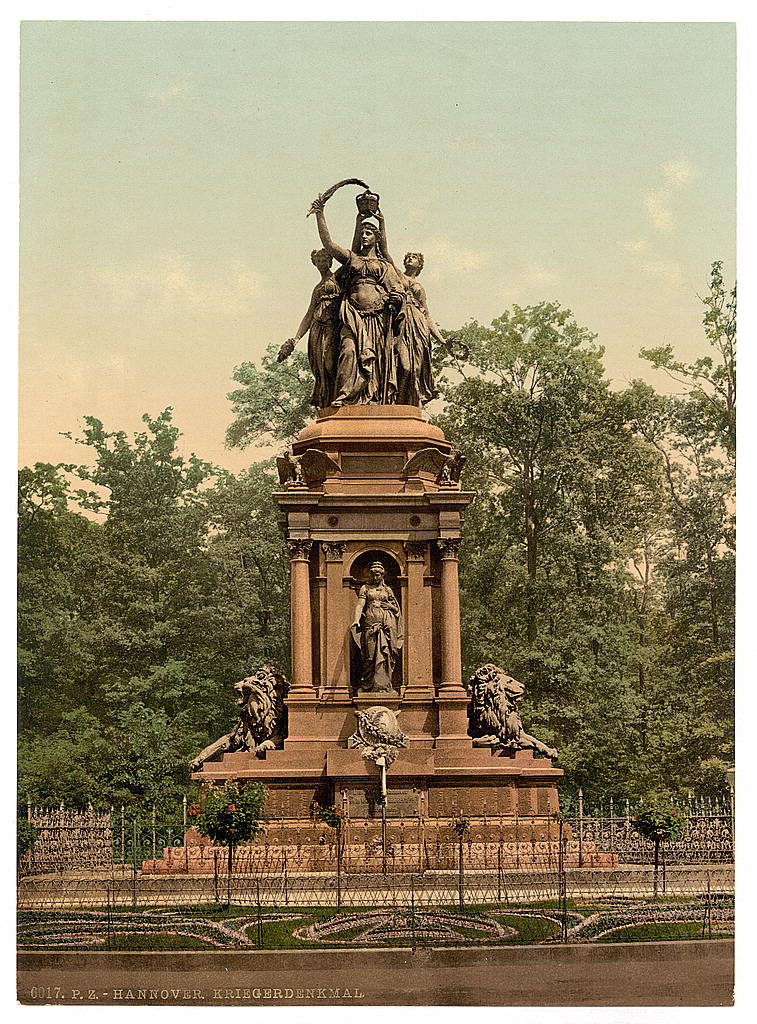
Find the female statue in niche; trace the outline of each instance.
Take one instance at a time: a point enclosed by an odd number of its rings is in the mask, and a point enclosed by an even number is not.
[[[351,628],[353,636],[361,651],[361,676],[359,689],[365,691],[392,691],[392,674],[403,643],[400,607],[393,593],[385,581],[385,567],[378,560],[370,565],[371,580],[360,588]]]
[[[290,356],[298,341],[308,332],[308,359],[314,378],[314,386],[309,400],[310,404],[318,408],[327,408],[332,403],[339,343],[339,286],[331,270],[333,259],[324,248],[311,252],[311,261],[321,275],[321,280],[313,290],[308,309],[294,337],[282,344],[276,360],[280,363]]]
[[[374,212],[379,224],[369,223],[368,218],[374,214],[359,207],[352,249],[345,249],[332,241],[324,216],[324,201],[320,196],[312,204],[322,245],[326,251],[343,265],[336,278],[343,292],[340,308],[340,346],[332,406],[373,403],[394,404],[397,399],[397,355],[395,342],[400,326],[404,297],[403,280],[381,246],[384,235],[383,217],[377,208]]]
[[[408,252],[404,258],[405,314],[398,346],[398,404],[422,406],[436,395],[431,362],[431,338],[447,346],[447,341],[443,338],[428,309],[425,288],[416,280],[424,265],[424,254]]]

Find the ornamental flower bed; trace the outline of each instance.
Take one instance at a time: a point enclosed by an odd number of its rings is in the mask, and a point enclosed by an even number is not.
[[[19,914],[18,943],[20,949],[55,949],[105,946],[109,937],[137,935],[172,936],[196,939],[220,949],[253,948],[257,945],[247,934],[247,930],[257,923],[257,915],[222,921],[214,921],[199,917],[187,917],[179,911],[154,911],[119,913],[110,915],[105,911],[84,911],[73,913],[57,914],[53,912]],[[301,920],[301,915],[274,913],[262,914],[263,921]]]

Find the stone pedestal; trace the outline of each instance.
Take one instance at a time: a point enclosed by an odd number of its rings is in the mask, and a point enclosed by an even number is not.
[[[351,821],[364,819],[370,832],[379,770],[346,743],[357,727],[356,712],[381,704],[398,714],[398,724],[408,741],[388,771],[388,815],[426,820],[492,815],[550,815],[558,810],[556,783],[563,772],[525,750],[507,757],[474,747],[468,734],[467,697],[462,678],[458,570],[462,513],[475,496],[448,482],[440,483],[440,466],[452,448],[440,430],[427,422],[416,407],[365,405],[326,410],[298,436],[292,450],[300,459],[305,484],[284,488],[276,494],[291,555],[291,688],[288,700],[288,735],[283,749],[268,751],[262,759],[246,753],[227,754],[207,763],[192,777],[213,785],[231,779],[264,781],[269,790],[268,812],[275,818],[288,819],[294,831],[308,827],[311,802],[341,806]],[[358,591],[368,578],[368,565],[378,559],[386,566],[386,581],[400,604],[405,640],[392,680],[392,692],[361,692],[359,650],[350,632]]]

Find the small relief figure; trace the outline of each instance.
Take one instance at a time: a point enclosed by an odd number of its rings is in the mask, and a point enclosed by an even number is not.
[[[353,636],[361,651],[361,676],[359,689],[363,691],[392,691],[392,674],[403,643],[400,606],[392,591],[385,582],[385,568],[381,562],[377,561],[370,565],[371,580],[360,588],[351,629]]]
[[[397,399],[397,359],[395,338],[400,328],[404,302],[403,281],[381,245],[385,237],[384,222],[375,194],[369,193],[358,197],[358,210],[352,249],[345,249],[332,241],[324,214],[325,197],[320,196],[311,204],[323,248],[343,266],[335,276],[342,290],[340,308],[340,344],[332,406],[373,403],[394,404]],[[379,223],[368,222],[373,215]]]
[[[332,257],[324,248],[311,252],[311,261],[321,275],[321,280],[313,290],[308,309],[294,337],[282,344],[276,360],[281,362],[288,358],[299,340],[308,332],[308,359],[314,378],[314,386],[309,400],[310,404],[320,409],[328,407],[332,403],[339,344],[339,311],[340,289],[332,270]]]
[[[299,458],[295,456],[290,446],[283,455],[276,458],[276,463],[280,482],[285,488],[294,487],[302,487],[306,486],[303,477],[301,462]]]
[[[286,709],[284,699],[289,691],[289,685],[284,675],[271,665],[265,665],[252,676],[235,683],[234,688],[237,695],[236,703],[239,709],[239,718],[231,731],[205,748],[189,765],[191,771],[199,771],[203,764],[218,755],[227,752],[248,751],[262,758],[265,751],[282,746],[287,733]]]
[[[496,665],[487,664],[477,669],[469,681],[467,688],[471,698],[468,709],[469,719],[469,733],[473,738],[473,747],[491,747],[505,752],[521,749],[531,749],[550,758],[557,758],[557,751],[525,732],[518,708],[525,691],[525,686]]]
[[[397,722],[397,713],[383,706],[372,706],[363,711],[356,711],[357,727],[355,733],[348,740],[348,748],[361,750],[361,756],[378,764],[383,760],[384,767],[389,767],[395,760],[400,749],[407,747],[407,736],[400,731]]]

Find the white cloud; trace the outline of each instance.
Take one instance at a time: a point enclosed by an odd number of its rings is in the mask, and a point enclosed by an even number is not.
[[[469,273],[491,261],[493,255],[486,251],[469,249],[459,246],[445,238],[435,237],[427,242],[424,249],[424,255],[425,261],[424,272],[431,271],[428,275],[433,277],[444,271],[458,273]]]
[[[681,287],[684,282],[684,274],[683,269],[679,263],[669,260],[654,260],[645,262],[641,266],[641,271],[645,276],[657,279],[663,286],[670,290],[676,290]]]
[[[192,93],[194,86],[191,74],[187,73],[179,79],[169,83],[164,89],[155,91],[152,95],[159,100],[161,104],[166,104],[170,102],[183,99]]]
[[[631,241],[625,243],[624,248],[628,251],[636,253],[643,252],[647,249],[648,244],[646,239],[642,238]]]
[[[688,183],[691,178],[696,174],[693,166],[689,161],[683,160],[677,161],[673,160],[666,163],[663,167],[663,174],[666,182],[675,187],[680,187]]]
[[[671,196],[669,189],[656,189],[647,193],[644,198],[645,205],[653,226],[660,231],[671,227],[673,223],[673,214],[668,204]]]
[[[644,193],[644,203],[652,225],[657,230],[668,230],[674,226],[674,217],[672,205],[674,192],[684,189],[697,174],[695,167],[688,160],[671,160],[662,165],[660,173],[664,183]]]
[[[259,293],[263,285],[264,275],[242,261],[229,261],[211,265],[181,253],[162,253],[139,264],[123,265],[113,264],[94,270],[95,281],[106,301],[132,306],[173,307],[178,306],[219,314],[236,315],[249,311],[251,298]]]

